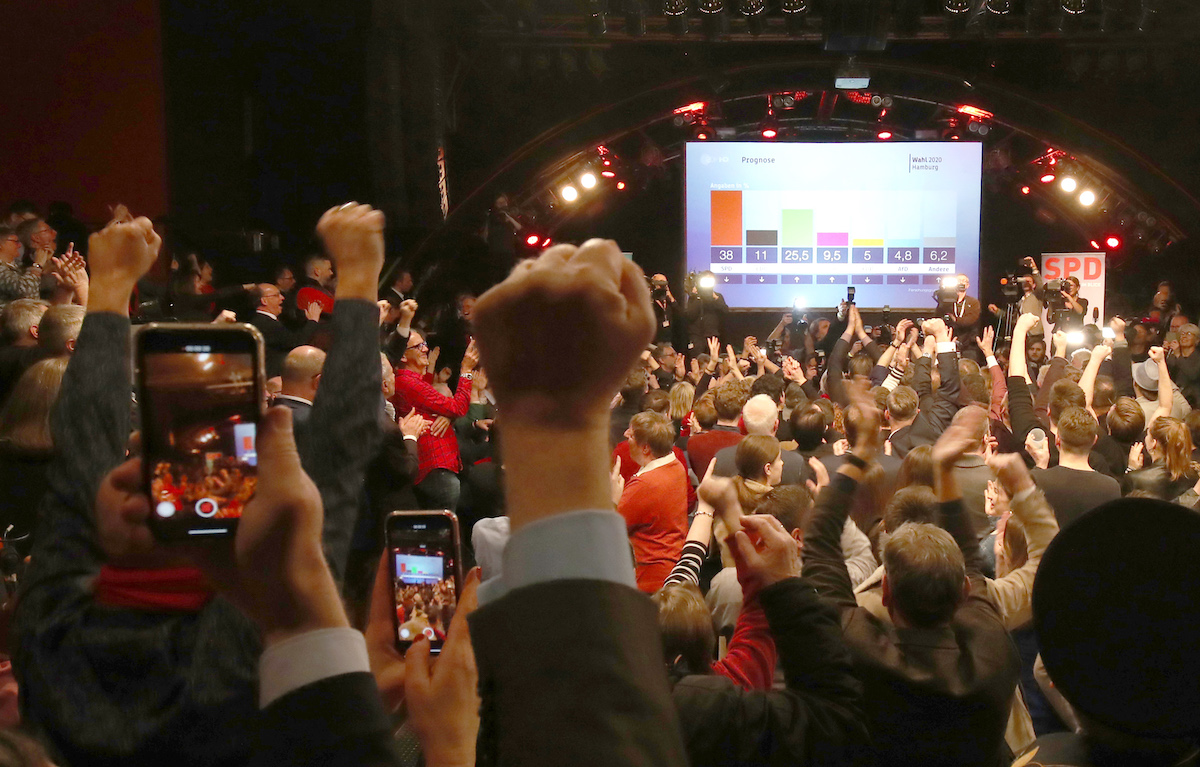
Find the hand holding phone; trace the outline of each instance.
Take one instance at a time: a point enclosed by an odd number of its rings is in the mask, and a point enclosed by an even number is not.
[[[231,535],[254,491],[258,480],[256,438],[265,396],[262,337],[251,325],[213,325],[153,324],[142,327],[135,344],[142,434],[144,479],[151,501],[150,529],[160,541]]]
[[[455,612],[463,580],[461,565],[461,542],[457,518],[451,511],[397,511],[387,517],[385,532],[389,568],[393,591],[394,623],[396,647],[402,654],[420,637],[428,639],[431,653],[440,653],[449,626]]]

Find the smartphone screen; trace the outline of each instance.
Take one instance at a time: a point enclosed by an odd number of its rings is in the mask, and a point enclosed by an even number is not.
[[[256,329],[242,324],[219,328],[210,326],[148,325],[139,333],[137,347],[139,391],[145,479],[151,500],[150,527],[156,536],[165,540],[230,535],[254,492],[257,479],[256,433],[263,406],[262,340]]]
[[[422,635],[428,639],[432,653],[440,652],[456,608],[461,579],[459,531],[456,517],[449,511],[423,512],[396,512],[388,517],[386,533],[394,599],[397,648],[402,652]]]

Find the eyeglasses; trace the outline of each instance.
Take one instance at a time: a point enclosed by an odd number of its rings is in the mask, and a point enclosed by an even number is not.
[[[427,343],[421,343],[406,347],[407,350],[418,350],[422,352],[428,352],[430,348]]]

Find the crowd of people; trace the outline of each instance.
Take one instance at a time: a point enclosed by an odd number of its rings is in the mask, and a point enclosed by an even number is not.
[[[609,241],[551,247],[480,297],[464,293],[438,312],[415,302],[410,271],[379,284],[385,260],[382,213],[354,203],[330,209],[316,225],[323,250],[254,284],[214,288],[212,265],[186,257],[168,261],[153,223],[121,210],[86,242],[65,241],[35,212],[18,205],[0,239],[0,472],[7,615],[0,636],[21,705],[0,702],[0,740],[26,764],[410,764],[414,740],[426,764],[817,765],[1195,764],[1200,748],[1194,677],[1200,493],[1197,329],[1164,282],[1145,313],[1090,323],[1077,285],[1063,287],[1064,312],[1043,327],[1044,290],[1033,264],[1012,310],[1011,337],[1000,338],[965,283],[940,318],[868,326],[852,302],[825,318],[787,311],[765,337],[726,338],[721,294],[692,280],[677,301],[664,274],[646,276]],[[183,548],[154,541],[131,405],[130,329],[132,319],[246,321],[264,336],[270,407],[259,426],[256,481],[233,540]],[[394,581],[384,551],[383,518],[396,509],[450,509],[460,516],[470,571],[462,590]],[[402,655],[395,638],[405,629],[418,640]],[[446,643],[433,663],[429,637]]]

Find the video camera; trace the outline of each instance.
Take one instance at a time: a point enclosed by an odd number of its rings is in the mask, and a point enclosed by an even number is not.
[[[665,300],[668,295],[668,284],[666,280],[657,280],[650,277],[646,278],[650,289],[651,295],[654,300]]]
[[[943,278],[939,287],[934,293],[934,297],[938,304],[954,303],[957,300],[958,290],[966,287],[966,282],[958,277],[951,275]]]

